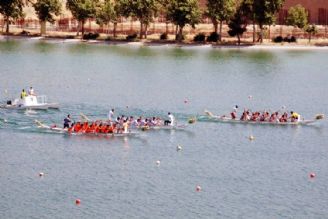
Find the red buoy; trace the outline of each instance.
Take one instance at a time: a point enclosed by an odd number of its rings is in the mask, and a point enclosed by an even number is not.
[[[75,203],[77,204],[75,205],[80,205],[81,201],[80,199],[76,199]]]
[[[199,192],[201,191],[201,186],[199,185],[196,186],[196,191]]]
[[[309,174],[310,178],[315,178],[316,174],[312,172],[311,174],[310,172],[310,176]]]

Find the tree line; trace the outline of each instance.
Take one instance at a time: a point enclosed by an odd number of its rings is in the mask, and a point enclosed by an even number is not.
[[[237,37],[239,45],[240,39],[249,24],[253,26],[253,40],[255,43],[256,31],[256,25],[260,29],[258,41],[263,42],[263,32],[266,26],[272,26],[276,21],[276,14],[283,7],[284,0],[207,0],[206,7],[201,10],[198,0],[67,0],[65,5],[72,15],[78,22],[78,33],[81,32],[83,37],[85,31],[84,26],[88,19],[95,19],[99,25],[107,25],[113,22],[113,36],[116,37],[116,28],[121,17],[132,17],[138,19],[140,23],[139,39],[147,38],[147,29],[149,25],[154,19],[160,15],[165,17],[167,26],[166,30],[168,33],[168,24],[173,23],[176,27],[176,40],[183,41],[183,29],[187,24],[194,28],[201,22],[202,16],[208,17],[211,21],[213,25],[213,33],[217,35],[217,40],[221,41],[223,22],[229,25],[228,35]],[[55,16],[59,16],[62,8],[61,0],[0,0],[0,13],[4,18],[6,25],[6,33],[9,33],[9,24],[16,19],[24,17],[23,7],[29,5],[33,6],[41,25],[41,34],[46,34],[46,22],[55,23]],[[307,19],[308,15],[306,10],[300,4],[289,9],[286,23],[290,25],[303,29],[311,34],[315,33],[316,29],[315,25],[309,25]]]

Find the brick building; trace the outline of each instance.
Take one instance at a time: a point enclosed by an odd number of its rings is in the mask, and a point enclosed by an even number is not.
[[[286,16],[287,18],[287,13],[289,8],[298,4],[302,5],[303,7],[307,9],[309,16],[309,21],[310,23],[314,23],[318,25],[328,25],[328,0],[285,0],[285,2],[282,9],[281,10],[278,14],[277,19],[277,23],[280,24],[285,24]],[[200,6],[204,8],[206,4],[206,0],[200,0]]]
[[[287,16],[287,13],[289,8],[298,4],[302,5],[308,12],[308,17],[309,23],[313,23],[319,25],[327,25],[328,23],[328,0],[285,0],[284,6],[283,7],[279,13],[279,15],[278,20],[279,24],[285,24],[285,20]]]

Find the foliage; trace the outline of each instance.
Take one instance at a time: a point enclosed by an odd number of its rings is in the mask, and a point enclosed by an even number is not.
[[[308,33],[309,37],[309,43],[311,40],[312,35],[316,34],[318,31],[317,26],[313,24],[311,25],[309,25],[305,26],[304,30]]]
[[[205,42],[206,37],[204,33],[197,33],[199,34],[195,35],[193,41],[196,42]]]
[[[113,1],[111,0],[104,0],[101,4],[100,6],[96,12],[96,19],[97,23],[101,25],[106,24],[107,24],[113,20],[116,16],[116,13],[114,7],[115,6]]]
[[[288,25],[295,26],[293,27],[303,28],[307,25],[308,21],[308,14],[305,8],[299,4],[295,6],[290,8],[288,11],[287,20],[286,20]]]
[[[207,7],[206,13],[204,14],[210,18],[214,26],[214,32],[218,33],[218,24],[220,21],[220,33],[220,37],[222,33],[222,22],[225,21],[229,21],[230,19],[233,15],[235,11],[235,8],[236,0],[208,0],[206,5]]]
[[[243,5],[240,5],[236,11],[233,17],[228,24],[229,29],[228,34],[231,36],[237,36],[238,41],[238,45],[240,45],[240,38],[245,31],[246,31],[247,23],[247,16],[243,7]]]
[[[210,42],[217,42],[219,40],[220,36],[217,32],[213,32],[207,37],[207,41]]]
[[[144,25],[147,29],[147,27],[152,20],[153,22],[153,17],[154,17],[156,13],[158,8],[158,4],[157,0],[121,0],[121,11],[123,16],[129,17],[129,16],[138,18],[140,22],[140,38],[146,37],[146,35],[144,32]]]
[[[292,36],[285,37],[283,38],[282,36],[278,36],[274,38],[273,37],[273,42],[278,43],[286,42],[290,43],[292,42],[296,42],[296,37]]]
[[[279,11],[283,4],[284,0],[253,0],[253,4],[252,7],[254,15],[254,19],[258,24],[261,30],[260,39],[261,43],[263,40],[263,26],[266,25],[270,25],[274,24],[275,20],[275,14]]]
[[[166,33],[162,33],[160,36],[160,40],[167,40],[168,38],[168,34]]]
[[[24,17],[23,8],[25,4],[23,3],[26,1],[20,0],[0,0],[0,14],[2,14],[6,22],[6,33],[9,33],[9,23],[10,23],[12,19],[16,19],[19,18]]]
[[[81,22],[82,28],[82,35],[84,35],[84,25],[87,19],[95,17],[97,9],[99,2],[98,0],[67,0],[66,4],[66,8],[71,11],[72,14],[74,18]]]
[[[96,39],[99,37],[99,33],[93,33],[89,32],[91,33],[87,33],[83,35],[83,39],[85,40],[89,40]]]
[[[167,18],[173,23],[179,27],[179,32],[177,36],[177,41],[182,41],[183,33],[183,28],[188,24],[192,26],[194,28],[196,24],[198,24],[200,20],[201,16],[201,14],[197,0],[171,0],[168,5]]]
[[[51,23],[52,23],[56,20],[54,20],[54,15],[58,16],[60,14],[61,10],[61,2],[60,4],[59,0],[37,0],[37,2],[33,4],[33,6],[40,21],[46,22],[47,21]]]
[[[137,33],[135,33],[128,35],[126,38],[126,40],[131,41],[135,40],[137,37],[138,36]]]
[[[283,37],[282,36],[278,36],[274,38],[273,37],[273,42],[278,43],[284,42],[283,41]]]

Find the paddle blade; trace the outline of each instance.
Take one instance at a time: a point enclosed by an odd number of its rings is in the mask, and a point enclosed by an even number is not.
[[[214,116],[210,111],[206,110],[204,112],[207,116],[211,117],[215,117]]]

